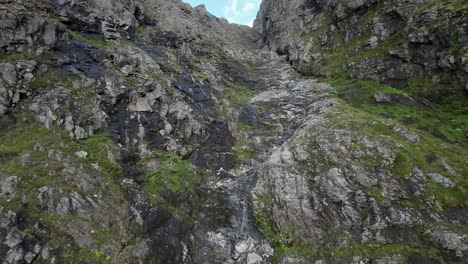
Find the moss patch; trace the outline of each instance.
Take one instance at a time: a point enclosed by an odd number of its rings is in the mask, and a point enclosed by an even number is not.
[[[27,52],[11,52],[9,53],[5,51],[2,49],[0,49],[0,62],[5,62],[14,63],[23,60],[34,60],[38,59],[38,56],[35,55]]]
[[[111,46],[111,44],[103,39],[98,38],[85,35],[84,35],[70,30],[66,32],[74,39],[91,44],[91,45],[96,47],[99,48],[107,48]]]
[[[333,92],[355,108],[361,109],[369,113],[399,121],[409,127],[427,132],[448,142],[457,144],[468,147],[468,140],[465,135],[468,131],[468,109],[466,106],[468,102],[467,98],[463,96],[459,96],[449,97],[437,104],[428,104],[425,100],[420,97],[422,87],[428,87],[424,82],[416,82],[408,88],[403,90],[394,88],[390,86],[367,80],[352,80],[339,77],[323,80],[335,86]],[[394,95],[396,99],[392,103],[384,104],[377,104],[374,99],[374,94],[379,92]]]
[[[194,188],[198,181],[197,175],[196,175],[189,160],[185,160],[180,156],[174,155],[169,153],[160,151],[154,157],[158,164],[159,168],[156,170],[151,170],[147,172],[147,181],[145,189],[149,200],[155,204],[159,204],[161,200],[159,194],[165,190],[169,190],[175,193],[192,193]]]
[[[63,254],[69,263],[79,263],[83,261],[92,261],[92,263],[106,263],[108,258],[89,249],[84,249],[74,244],[72,239],[67,236],[66,224],[72,219],[78,218],[82,221],[88,222],[96,232],[95,243],[99,245],[103,245],[116,237],[114,229],[104,230],[102,225],[98,220],[85,218],[76,214],[68,215],[59,215],[55,213],[47,213],[39,204],[37,194],[39,187],[50,186],[54,189],[54,201],[75,191],[82,196],[91,197],[98,192],[104,194],[111,207],[105,209],[119,211],[127,206],[122,193],[115,181],[121,174],[121,169],[118,163],[119,147],[104,134],[97,134],[86,140],[79,141],[70,139],[68,132],[59,127],[54,126],[48,129],[38,124],[31,118],[25,116],[16,116],[17,120],[0,132],[0,170],[3,174],[19,176],[20,180],[17,187],[17,198],[6,201],[0,201],[1,206],[19,213],[26,219],[40,223],[52,231],[47,235],[36,231],[33,226],[29,227],[25,231],[39,237],[51,247],[65,248],[67,252]],[[78,172],[86,175],[94,184],[89,191],[81,186],[79,182],[69,178],[66,174],[71,173],[70,177],[79,177]],[[23,166],[20,161],[25,154],[29,155],[31,161]],[[79,158],[74,153],[78,151],[84,151],[88,153],[87,158]],[[113,153],[117,162],[109,160],[108,154]],[[76,168],[80,171],[73,172]]]
[[[227,100],[230,104],[233,107],[238,106],[242,104],[247,104],[251,98],[255,96],[255,92],[249,89],[245,86],[239,84],[234,87],[230,88],[226,88],[224,92],[221,96],[221,98]]]

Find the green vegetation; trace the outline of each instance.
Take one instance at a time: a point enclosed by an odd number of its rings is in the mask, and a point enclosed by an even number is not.
[[[408,245],[402,244],[384,244],[368,243],[352,242],[349,247],[336,250],[335,252],[335,256],[343,258],[349,258],[356,255],[365,256],[372,258],[375,258],[379,256],[394,254],[399,254],[406,255],[412,253],[417,253],[424,256],[431,258],[443,264],[443,259],[439,256],[439,251],[434,248],[424,248],[417,246]]]
[[[395,157],[393,172],[395,176],[407,179],[410,178],[411,174],[411,160],[409,154],[402,150],[398,150],[396,158]]]
[[[99,263],[101,263],[108,260],[109,258],[109,256],[108,256],[104,253],[100,251],[94,251],[93,254],[95,258],[96,259],[93,259]]]
[[[217,224],[227,222],[232,212],[230,208],[226,206],[216,191],[204,193],[195,192],[201,181],[205,181],[215,173],[209,169],[195,167],[187,160],[180,156],[163,151],[159,151],[154,154],[149,155],[141,160],[138,164],[147,168],[146,177],[146,184],[144,189],[148,199],[152,204],[163,207],[167,210],[175,217],[188,223],[194,221],[193,217],[197,215],[200,211],[209,216],[206,218]]]
[[[387,207],[391,205],[390,201],[382,192],[382,190],[376,187],[372,188],[367,192],[369,196],[373,197],[377,202],[379,204],[383,206]]]
[[[255,156],[253,152],[249,150],[248,146],[247,146],[243,144],[237,144],[237,145],[233,147],[234,154],[240,159],[244,159],[249,160],[253,158]]]
[[[69,30],[66,32],[74,39],[84,42],[88,43],[97,48],[110,48],[113,46],[131,46],[136,48],[138,47],[136,44],[129,40],[122,38],[116,40],[110,41],[103,39],[98,36],[86,35]]]
[[[32,82],[30,84],[32,88],[36,90],[41,91],[49,90],[49,86],[61,84],[65,88],[70,91],[75,95],[79,95],[80,92],[76,91],[76,90],[73,86],[72,81],[82,80],[78,75],[66,75],[55,68],[49,68],[47,71],[36,75]]]
[[[413,143],[393,131],[389,128],[402,125],[396,120],[385,118],[375,113],[371,113],[345,103],[341,102],[334,113],[329,116],[331,122],[335,127],[345,129],[349,131],[358,131],[365,134],[370,138],[374,138],[386,142],[392,148],[396,155],[393,166],[387,167],[394,175],[404,181],[410,178],[412,169],[415,166],[427,173],[435,172],[451,179],[458,186],[453,189],[446,188],[436,183],[430,183],[426,190],[426,196],[430,198],[433,194],[441,206],[450,207],[462,207],[468,204],[468,168],[465,166],[468,153],[467,149],[445,141],[427,132],[413,128],[409,132],[416,134],[420,137],[420,143]],[[458,176],[449,175],[437,159],[443,159],[456,171]],[[366,164],[366,157],[358,159],[362,164]],[[428,159],[428,154],[437,158],[436,160]],[[375,153],[374,159],[379,159],[379,154]],[[347,119],[347,123],[342,121]]]
[[[109,256],[105,253],[101,251],[97,250],[90,250],[85,248],[77,247],[63,253],[63,259],[64,263],[75,264],[83,263],[104,264],[111,263],[111,257]]]
[[[59,69],[55,68],[49,68],[46,72],[34,75],[35,77],[30,84],[31,88],[37,91],[49,91],[53,88],[60,86],[66,89],[83,110],[88,110],[93,107],[96,97],[95,85],[83,85],[84,81],[80,75],[72,74],[66,74]]]
[[[102,39],[95,38],[77,33],[73,31],[69,30],[67,33],[73,38],[80,41],[88,43],[98,48],[105,48],[110,47],[111,44],[108,42]]]
[[[232,88],[226,88],[224,92],[221,96],[222,99],[226,99],[230,104],[233,107],[237,106],[241,104],[247,104],[251,98],[255,96],[255,92],[252,91],[246,87],[242,85],[239,84]]]
[[[34,79],[30,84],[33,89],[38,90],[45,90],[47,89],[49,85],[55,85],[56,82],[59,81],[57,74],[54,70],[48,70],[48,71],[37,76]]]
[[[286,246],[280,247],[275,252],[279,255],[275,257],[278,261],[282,255],[297,255],[307,257],[332,257],[340,259],[344,262],[348,262],[354,256],[361,256],[370,258],[371,260],[375,260],[380,257],[383,256],[396,254],[407,255],[415,253],[428,257],[442,263],[444,263],[437,250],[433,248],[423,248],[418,246],[414,246],[401,244],[388,244],[366,243],[352,242],[348,247],[342,248],[333,248],[319,247],[315,249],[310,245],[294,246],[290,247]]]
[[[73,186],[69,186],[69,182],[64,177],[54,177],[48,172],[52,170],[59,171],[63,168],[63,163],[49,157],[55,153],[62,155],[71,161],[76,160],[87,165],[87,167],[82,168],[86,171],[95,171],[93,164],[99,166],[100,170],[100,177],[103,184],[115,185],[113,179],[118,176],[121,172],[120,166],[108,159],[108,152],[118,153],[118,147],[106,136],[102,134],[98,134],[82,141],[78,141],[72,140],[67,132],[60,128],[56,127],[48,129],[26,119],[17,121],[14,126],[4,131],[0,135],[0,155],[1,159],[0,168],[2,172],[8,175],[14,175],[22,177],[21,186],[28,189],[33,196],[37,188],[50,184],[54,185],[58,185],[65,190],[75,190]],[[23,167],[20,162],[21,156],[27,153],[31,154],[31,164]],[[78,151],[85,151],[89,155],[84,159],[78,158],[74,153]],[[39,148],[43,148],[42,152]]]
[[[87,139],[79,141],[71,139],[68,132],[58,127],[52,126],[49,130],[26,116],[18,116],[15,122],[7,125],[5,129],[0,132],[0,170],[3,174],[18,176],[22,179],[18,182],[18,196],[13,199],[0,201],[0,205],[6,208],[20,213],[25,217],[34,219],[53,231],[50,236],[43,237],[43,241],[52,246],[62,246],[68,243],[67,260],[71,263],[79,263],[84,260],[92,260],[92,263],[106,263],[109,257],[99,251],[94,252],[71,243],[65,232],[64,227],[69,221],[80,217],[91,225],[95,231],[96,244],[100,245],[115,237],[115,230],[111,229],[102,231],[102,226],[94,219],[83,218],[79,215],[60,215],[56,213],[48,213],[38,204],[37,193],[38,189],[45,186],[51,186],[55,191],[55,200],[74,192],[91,198],[93,194],[104,191],[105,195],[112,195],[115,202],[116,210],[120,210],[127,205],[120,190],[114,180],[121,175],[121,169],[119,165],[108,159],[108,152],[113,153],[118,160],[119,149],[113,141],[103,134],[98,134]],[[80,187],[81,182],[74,177],[89,177],[93,183],[90,190]],[[26,154],[30,154],[30,163],[22,167],[20,158]],[[85,158],[79,158],[74,153],[78,151],[85,151],[89,155]],[[25,231],[38,236],[34,227]],[[78,167],[79,171],[73,172]],[[45,236],[42,232],[39,236]]]
[[[196,70],[192,70],[191,75],[197,79],[199,79],[205,81],[209,81],[210,78],[208,76],[201,72]]]
[[[6,61],[4,62],[14,63],[23,60],[36,60],[38,57],[36,55],[26,52],[14,52],[8,53],[2,49],[0,49],[0,60],[1,62]]]
[[[453,188],[447,188],[437,183],[431,182],[428,186],[427,193],[435,195],[436,199],[440,202],[442,206],[447,207],[459,207],[468,206],[467,189],[467,181],[465,178],[463,183],[462,181],[462,186]]]
[[[114,227],[112,227],[107,229],[98,231],[93,234],[93,239],[97,245],[101,246],[110,241],[112,241],[112,239],[118,236],[118,228]]]
[[[438,104],[432,104],[428,105],[426,101],[419,97],[422,92],[423,87],[427,87],[422,80],[411,82],[409,88],[401,90],[369,80],[351,80],[339,77],[323,80],[335,86],[333,92],[345,101],[354,107],[379,116],[393,119],[405,124],[407,127],[428,132],[448,142],[457,144],[468,147],[468,140],[465,135],[468,131],[468,109],[466,106],[468,100],[462,96],[456,97],[449,97]],[[396,98],[393,102],[385,104],[376,104],[373,95],[378,92],[386,93],[392,95]]]
[[[333,257],[342,260],[345,264],[354,256],[363,256],[374,260],[382,256],[396,254],[407,255],[415,253],[425,256],[442,263],[443,261],[438,250],[432,247],[425,248],[416,245],[396,244],[364,243],[352,240],[348,242],[348,246],[343,247],[333,243],[334,238],[341,241],[346,240],[346,234],[327,234],[327,243],[332,243],[326,246],[320,245],[310,242],[305,242],[291,233],[282,233],[277,230],[271,222],[270,218],[266,215],[262,213],[256,213],[256,218],[257,224],[262,231],[270,240],[275,250],[274,263],[281,263],[282,256],[295,255],[310,258],[318,257],[322,258],[327,257]],[[380,190],[377,189],[370,192],[379,197],[380,202],[388,205],[388,201],[383,198]],[[267,196],[259,199],[267,199]]]
[[[189,193],[193,192],[194,187],[197,183],[198,179],[189,161],[182,158],[182,157],[165,152],[158,152],[155,158],[158,163],[159,169],[147,172],[147,181],[145,189],[149,200],[155,204],[161,203],[159,193],[164,190],[169,190],[176,193]]]

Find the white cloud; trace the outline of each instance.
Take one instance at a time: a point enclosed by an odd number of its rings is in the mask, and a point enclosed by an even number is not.
[[[260,4],[261,0],[229,0],[225,2],[224,7],[223,5],[222,10],[223,15],[227,18],[230,23],[244,24],[247,25],[252,26],[253,22],[251,20],[255,17],[255,13]]]
[[[252,11],[256,8],[256,4],[253,2],[248,2],[243,6],[242,11],[244,12],[248,12]]]
[[[229,2],[224,6],[223,10],[226,15],[237,16],[239,14],[238,5],[238,0],[229,0]]]
[[[250,27],[253,27],[254,20],[250,20],[252,21],[249,21],[247,25]]]

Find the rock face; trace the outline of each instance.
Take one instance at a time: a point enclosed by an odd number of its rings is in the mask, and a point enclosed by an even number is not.
[[[467,11],[465,1],[433,1],[429,0],[411,1],[348,0],[344,1],[328,0],[320,1],[298,0],[264,0],[253,26],[264,35],[264,40],[268,46],[280,53],[288,55],[288,60],[302,73],[327,76],[339,74],[344,74],[352,78],[371,79],[402,87],[411,86],[418,82],[436,83],[440,86],[455,87],[451,90],[458,91],[465,90],[468,77],[466,69],[467,44]],[[437,99],[436,94],[442,92],[435,86],[432,91],[426,91],[427,97]]]
[[[464,263],[468,261],[466,157],[466,124],[457,118],[467,112],[454,106],[447,129],[427,131],[411,123],[415,113],[424,115],[424,125],[446,125],[442,117],[434,121],[431,114],[450,111],[422,98],[386,86],[353,95],[356,84],[346,93],[338,83],[323,83],[298,72],[324,73],[322,66],[360,78],[369,77],[380,80],[410,80],[409,75],[440,71],[433,83],[448,75],[458,86],[466,77],[464,14],[467,5],[462,2],[436,4],[427,1],[418,9],[413,8],[416,2],[388,1],[264,1],[255,29],[231,24],[208,13],[203,6],[193,8],[179,0],[46,0],[40,1],[0,0],[0,258],[4,264],[37,263],[395,263]],[[365,47],[355,45],[356,52],[378,51],[382,57],[363,56],[359,67],[347,54],[336,56],[340,43],[334,36],[348,31],[346,39],[351,44],[366,34]],[[456,30],[457,37],[444,44],[447,36],[429,27],[422,31],[424,21],[444,22],[442,18],[451,18],[450,29]],[[390,108],[404,103],[403,119],[372,112]],[[352,68],[331,66],[325,62],[333,55],[356,64]],[[387,45],[396,32],[405,34],[399,46]],[[373,29],[355,27],[362,17],[370,18]],[[303,43],[298,37],[308,34],[314,36]],[[406,111],[413,106],[416,113]]]

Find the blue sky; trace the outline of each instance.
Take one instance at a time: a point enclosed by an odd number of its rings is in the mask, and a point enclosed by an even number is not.
[[[194,7],[201,4],[205,5],[207,10],[212,14],[218,17],[222,17],[226,18],[230,22],[239,24],[252,26],[253,22],[255,18],[261,2],[261,0],[182,0],[182,1],[190,4]]]

